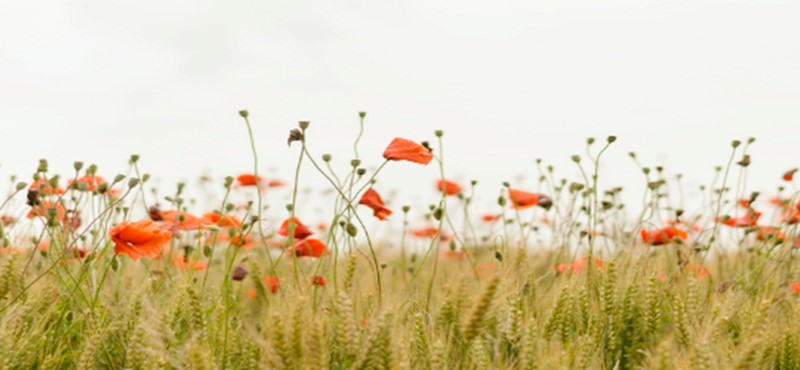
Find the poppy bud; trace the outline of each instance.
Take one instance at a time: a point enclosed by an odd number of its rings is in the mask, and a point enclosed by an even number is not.
[[[293,204],[287,204],[286,206],[286,210],[290,212],[292,211],[294,207]]]
[[[435,136],[440,137],[444,136],[443,135],[443,131],[441,130],[436,130],[435,132]]]
[[[751,155],[744,155],[743,157],[737,164],[743,167],[747,167],[751,163],[750,156]]]
[[[20,191],[28,186],[28,184],[24,182],[18,182],[15,187],[16,191]]]
[[[595,141],[596,140],[592,137],[588,137],[590,138],[587,138],[586,143],[587,141],[587,145],[592,145]]]
[[[573,155],[572,157],[571,155],[571,160],[576,163],[579,163],[580,161],[580,156],[578,155]]]
[[[113,183],[115,184],[121,182],[124,178],[125,180],[125,176],[121,174],[119,174],[115,176]]]
[[[362,111],[358,113],[358,114],[360,118],[365,118],[366,114],[366,112]]]
[[[503,262],[503,255],[499,252],[501,251],[495,251],[494,256],[499,262]]]
[[[225,178],[224,187],[227,189],[229,189],[231,186],[234,180],[232,176],[228,176]]]
[[[733,140],[731,144],[733,148],[736,148],[740,146],[741,144],[742,143],[738,140]]]
[[[37,170],[39,172],[47,172],[48,168],[48,163],[46,159],[40,159],[39,164],[39,166]]]
[[[569,191],[572,192],[576,192],[582,190],[584,187],[584,185],[580,183],[574,182],[570,184]]]
[[[128,182],[128,187],[131,188],[135,187],[139,183],[139,179],[137,178],[130,178]]]
[[[477,185],[478,181],[476,180],[471,180],[470,182],[471,186],[473,186]]]
[[[547,196],[543,195],[539,195],[538,199],[537,200],[537,205],[545,209],[549,209],[553,204],[553,202],[551,198]]]
[[[630,152],[628,153],[629,157],[631,157],[633,159],[637,158],[636,157],[636,156],[635,152]]]
[[[332,159],[332,156],[329,154],[323,154],[322,157],[323,161],[328,162]]]
[[[357,171],[357,175],[360,176],[362,176],[366,173],[366,169],[362,168],[359,168]]]
[[[499,197],[498,198],[498,205],[503,206],[507,205],[506,204],[506,200],[505,197],[501,196]]]
[[[440,208],[436,208],[433,213],[433,217],[438,221],[439,220],[441,220],[443,214],[443,210]]]
[[[288,145],[291,145],[292,142],[297,141],[302,141],[303,139],[303,134],[300,130],[296,129],[292,129],[291,131],[290,129],[290,134],[288,139],[287,142]]]
[[[655,169],[656,167],[656,171],[660,173],[661,172],[663,172],[663,167],[661,166],[656,166]]]
[[[26,204],[32,207],[42,204],[39,198],[39,191],[37,190],[29,190],[27,194],[27,199]]]
[[[506,181],[502,183],[503,186],[507,188],[511,187],[510,186],[510,183]]]
[[[232,273],[232,279],[235,281],[241,281],[248,275],[248,271],[242,266],[240,265],[236,267]]]
[[[648,175],[651,171],[652,170],[648,167],[644,167],[643,169],[642,167],[642,172],[646,175]]]
[[[354,237],[357,235],[358,231],[357,227],[353,224],[352,223],[348,223],[346,229],[347,233],[352,237]]]
[[[302,130],[306,130],[309,126],[310,122],[308,121],[299,121],[299,126]]]
[[[101,194],[105,193],[108,189],[109,188],[109,184],[106,182],[104,182],[98,186],[97,192]],[[88,189],[88,185],[84,183],[81,183],[81,185],[87,185],[87,189]]]
[[[617,139],[617,137],[613,135],[607,137],[607,143],[611,144],[612,143],[616,141]]]
[[[408,213],[410,210],[410,206],[406,205],[405,204],[402,208],[402,210],[404,213]]]
[[[249,115],[249,112],[246,110],[241,110],[238,112],[241,117],[247,119]]]
[[[88,173],[86,174],[90,174],[92,175],[96,173],[97,169],[97,165],[93,164],[89,166],[86,172]]]
[[[433,152],[433,148],[430,145],[428,141],[422,141],[420,144],[431,152]]]
[[[84,182],[79,182],[81,183],[76,182],[72,184],[73,186],[73,188],[75,188],[80,191],[87,191],[88,189],[88,184]]]
[[[75,161],[73,165],[74,168],[76,172],[81,170],[83,166],[83,162],[79,161]]]
[[[162,221],[163,219],[160,211],[158,207],[154,205],[154,206],[149,207],[149,210],[148,210],[150,217],[153,221]]]
[[[353,168],[358,167],[361,163],[362,162],[358,159],[352,159],[350,163]]]

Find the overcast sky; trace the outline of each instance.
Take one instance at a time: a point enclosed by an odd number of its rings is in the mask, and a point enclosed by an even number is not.
[[[617,135],[619,139],[607,156],[602,174],[605,186],[624,185],[639,197],[641,176],[626,154],[635,150],[646,165],[665,165],[671,173],[680,172],[693,184],[709,182],[714,166],[726,162],[731,139],[755,136],[750,184],[764,192],[774,188],[782,172],[800,164],[800,1],[633,0],[629,1],[477,1],[469,0],[355,1],[5,1],[0,7],[0,174],[30,175],[39,158],[48,158],[54,171],[69,174],[74,159],[99,164],[102,175],[123,172],[130,153],[140,153],[142,167],[166,184],[193,179],[206,172],[219,177],[250,170],[252,164],[245,128],[236,111],[245,107],[250,111],[264,172],[271,167],[280,178],[289,179],[299,149],[286,147],[287,132],[300,120],[310,120],[309,145],[317,156],[329,151],[343,169],[353,155],[351,145],[357,131],[358,111],[368,112],[361,154],[367,165],[378,165],[383,148],[395,135],[416,140],[432,139],[435,128],[445,130],[446,173],[457,180],[479,179],[485,205],[491,205],[501,182],[526,174],[530,188],[537,156],[556,165],[558,174],[571,177],[577,175],[569,155],[582,152],[585,137]],[[382,188],[429,196],[438,169],[396,163],[380,178]],[[320,178],[309,172],[303,176],[304,185],[320,184]]]

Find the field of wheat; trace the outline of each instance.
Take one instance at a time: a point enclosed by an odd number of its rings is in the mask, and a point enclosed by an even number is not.
[[[73,174],[54,174],[43,159],[32,174],[11,178],[11,191],[0,206],[0,369],[602,369],[800,369],[800,273],[797,258],[800,206],[793,170],[775,176],[775,194],[746,192],[750,140],[734,141],[726,165],[718,167],[713,181],[701,187],[702,203],[681,210],[682,179],[629,156],[642,173],[645,196],[634,215],[622,204],[621,188],[599,189],[600,163],[606,150],[615,150],[616,137],[586,140],[586,154],[571,158],[582,177],[559,179],[544,159],[530,165],[539,186],[523,190],[507,182],[495,190],[449,180],[445,168],[446,134],[436,130],[427,142],[398,138],[388,143],[382,157],[358,157],[366,114],[360,113],[360,130],[347,173],[336,173],[329,164],[342,158],[310,152],[305,139],[314,132],[310,122],[287,128],[289,148],[297,153],[296,169],[312,167],[326,180],[326,220],[312,223],[298,208],[305,200],[298,179],[268,179],[259,173],[258,143],[253,139],[248,111],[240,111],[243,141],[252,146],[253,172],[209,180],[215,205],[185,196],[188,183],[172,189],[155,189],[136,155],[130,157],[127,174],[103,177],[97,166],[75,162]],[[401,166],[437,166],[442,177],[430,187],[438,200],[425,209],[383,203],[391,184],[381,183],[381,173]],[[475,209],[471,202],[477,189],[497,197],[495,208]],[[263,195],[279,188],[292,195],[288,204],[269,203]],[[373,234],[374,225],[390,222],[398,228],[394,233]],[[280,218],[265,215],[266,209],[279,210]]]

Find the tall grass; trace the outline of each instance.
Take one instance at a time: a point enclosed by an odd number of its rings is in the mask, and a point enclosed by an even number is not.
[[[290,135],[290,143],[299,141],[298,166],[310,164],[322,174],[332,189],[331,218],[326,231],[318,231],[331,254],[318,258],[294,257],[296,224],[290,223],[288,238],[280,238],[267,230],[261,191],[239,212],[229,201],[234,179],[226,178],[217,212],[242,215],[242,226],[230,228],[217,224],[194,230],[177,230],[160,258],[133,260],[116,252],[107,232],[119,222],[136,218],[138,208],[157,215],[156,202],[187,212],[197,203],[183,199],[183,184],[163,203],[145,194],[149,176],[140,174],[137,157],[131,159],[131,178],[122,175],[92,190],[76,182],[60,195],[46,189],[59,183],[43,161],[33,178],[44,185],[28,190],[27,207],[16,201],[30,185],[16,184],[0,211],[20,219],[38,202],[50,202],[80,216],[81,226],[63,219],[53,207],[31,221],[4,220],[0,261],[0,369],[185,369],[549,369],[800,368],[800,286],[790,285],[800,279],[795,258],[796,225],[789,219],[774,218],[775,234],[766,236],[756,223],[732,230],[723,224],[736,214],[744,183],[732,194],[726,185],[731,172],[746,178],[747,164],[728,164],[720,183],[706,187],[707,197],[695,213],[685,211],[674,201],[682,183],[668,181],[663,169],[650,170],[637,162],[648,182],[639,219],[626,216],[618,188],[599,189],[599,159],[617,138],[610,138],[597,155],[588,150],[591,166],[577,182],[555,178],[553,169],[538,162],[541,189],[553,202],[530,209],[512,210],[504,188],[490,226],[475,227],[470,207],[474,189],[451,197],[442,190],[436,203],[420,217],[435,229],[422,252],[406,250],[414,209],[396,210],[392,220],[403,220],[403,234],[377,238],[357,210],[359,198],[391,165],[387,159],[372,174],[362,167],[357,148],[365,127],[363,112],[350,170],[340,176],[330,167],[331,155],[314,158],[304,139],[314,132],[307,122]],[[665,221],[690,233],[688,238],[671,236],[659,244],[640,236],[640,231],[662,226]],[[286,217],[295,217],[303,199],[296,176]],[[442,181],[446,178],[443,156],[443,132],[436,132],[438,146],[434,152]],[[76,163],[74,179],[98,171]],[[797,194],[784,195],[783,210],[792,209]],[[256,160],[256,148],[247,112],[243,111]],[[385,246],[399,240],[402,254]],[[754,193],[745,209],[751,211],[758,195]],[[735,143],[731,157],[743,154]],[[533,241],[549,239],[546,249]]]

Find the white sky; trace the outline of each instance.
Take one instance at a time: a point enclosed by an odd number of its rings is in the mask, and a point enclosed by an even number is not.
[[[773,190],[783,170],[800,165],[800,1],[649,1],[530,1],[416,0],[400,2],[378,1],[5,1],[0,10],[0,176],[31,174],[40,158],[48,158],[54,171],[69,174],[74,160],[97,163],[108,178],[122,171],[131,152],[142,155],[141,167],[169,184],[207,172],[220,177],[251,169],[246,130],[236,111],[249,108],[264,169],[273,168],[282,179],[289,179],[298,148],[286,148],[287,132],[300,120],[311,120],[310,147],[318,155],[330,151],[343,169],[352,155],[350,144],[357,130],[357,111],[367,110],[367,131],[360,150],[365,162],[378,165],[383,148],[395,135],[418,140],[433,139],[433,129],[444,129],[447,173],[458,180],[478,179],[485,206],[493,203],[500,183],[521,174],[535,179],[534,158],[542,157],[566,177],[577,175],[568,156],[582,152],[585,137],[614,134],[620,138],[606,158],[603,174],[605,186],[624,185],[637,200],[642,178],[625,153],[635,150],[646,165],[662,164],[698,184],[710,181],[714,166],[726,162],[731,139],[755,136],[751,182],[756,189]],[[403,188],[406,194],[425,194],[425,203],[438,170],[399,163],[388,168],[378,188]],[[320,182],[310,171],[303,176],[304,186]]]

